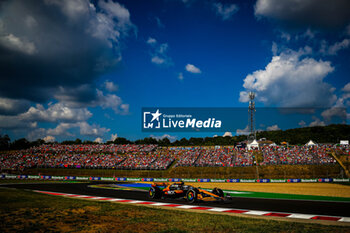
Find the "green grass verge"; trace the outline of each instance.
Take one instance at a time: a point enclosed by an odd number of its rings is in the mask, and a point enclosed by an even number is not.
[[[243,192],[239,191],[239,193],[230,193],[231,196],[236,197],[240,197],[261,198],[278,199],[299,200],[304,200],[325,201],[331,201],[346,202],[350,202],[350,198],[341,197],[321,196],[307,195],[287,194],[275,193],[255,192]],[[232,192],[229,190],[225,190],[223,191],[227,193]]]
[[[348,232],[350,228],[342,226],[330,226],[315,224],[298,223],[246,218],[232,216],[201,213],[185,212],[177,210],[169,210],[104,202],[100,202],[80,200],[51,196],[19,190],[0,189],[0,220],[0,232],[116,232],[318,232]]]

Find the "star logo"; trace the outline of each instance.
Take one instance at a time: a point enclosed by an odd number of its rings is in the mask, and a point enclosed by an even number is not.
[[[163,115],[161,114],[163,113],[159,113],[159,109],[156,109],[158,110],[154,113],[151,113],[152,117],[151,123],[152,122],[155,120],[159,121],[159,116]]]
[[[144,111],[143,114],[143,129],[158,129],[161,127],[161,123],[159,117],[163,114],[159,112],[159,109],[156,110],[156,112],[154,108],[155,113],[154,111],[152,114],[152,111]]]

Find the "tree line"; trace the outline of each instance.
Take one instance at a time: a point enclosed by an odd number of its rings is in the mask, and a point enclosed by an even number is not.
[[[294,129],[271,131],[265,131],[257,132],[257,139],[261,138],[265,138],[278,144],[282,142],[287,142],[292,145],[302,145],[306,143],[310,140],[312,140],[317,143],[339,143],[340,140],[350,140],[350,125],[340,124],[336,125],[321,126],[298,128]],[[157,144],[160,146],[204,146],[227,145],[236,145],[248,138],[244,135],[230,137],[230,136],[223,137],[223,136],[201,138],[199,137],[183,138],[172,142],[166,137],[159,139],[148,137],[134,141],[131,141],[125,138],[121,137],[116,138],[115,140],[106,142],[105,144],[117,144],[121,145],[128,144]],[[0,135],[0,150],[13,150],[26,149],[35,146],[43,145],[45,141],[41,139],[34,141],[28,141],[27,139],[23,138],[11,142],[9,135]],[[83,141],[78,138],[75,140],[67,140],[60,143],[66,145],[89,144],[97,144],[99,143],[87,140]]]
[[[28,141],[27,139],[23,138],[18,139],[12,142],[11,141],[10,137],[7,135],[0,135],[0,149],[1,151],[8,150],[15,150],[26,149],[32,147],[41,145],[45,143],[45,141],[41,139],[40,139],[33,141]]]

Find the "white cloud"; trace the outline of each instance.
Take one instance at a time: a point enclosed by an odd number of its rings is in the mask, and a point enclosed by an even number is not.
[[[230,132],[225,132],[223,136],[224,137],[232,137],[232,133]]]
[[[136,33],[136,26],[131,23],[129,11],[122,5],[111,0],[94,1],[84,0],[38,0],[35,5],[26,0],[14,0],[1,4],[0,13],[0,57],[3,66],[0,70],[0,97],[25,99],[38,103],[44,103],[51,100],[59,86],[66,88],[74,88],[84,84],[95,86],[97,79],[121,60],[121,52],[125,39],[132,33]]]
[[[158,140],[163,140],[161,139],[167,138],[172,142],[176,140],[177,136],[173,136],[168,134],[165,134],[160,136],[150,135],[151,138],[154,138]]]
[[[28,28],[33,28],[37,26],[38,24],[36,20],[33,16],[29,15],[25,18],[25,24],[26,24]]]
[[[319,51],[322,55],[326,55],[330,56],[331,55],[335,55],[340,51],[346,49],[350,47],[350,39],[346,39],[348,38],[341,40],[343,41],[336,42],[332,45],[328,45],[327,41],[325,40],[321,40],[320,44],[320,48]]]
[[[0,114],[9,115],[18,114],[27,111],[30,106],[30,102],[26,100],[18,100],[6,98],[1,98],[0,96]]]
[[[121,113],[122,115],[126,115],[129,114],[129,104],[121,104],[120,107],[121,111],[122,109]]]
[[[46,109],[40,104],[37,104],[36,107],[30,107],[28,111],[20,115],[23,120],[30,121],[50,122],[65,121],[71,122],[78,121],[83,121],[88,119],[93,115],[90,111],[85,108],[71,108],[61,103],[58,103],[51,105]]]
[[[195,66],[191,64],[187,64],[185,68],[186,70],[187,71],[191,73],[195,73],[197,74],[201,73],[201,70]]]
[[[36,5],[24,0],[14,0],[0,6],[0,58],[4,69],[0,69],[0,105],[0,131],[4,128],[35,132],[43,137],[56,135],[46,133],[50,130],[54,133],[66,132],[66,135],[71,135],[70,129],[74,127],[84,133],[89,133],[83,128],[89,128],[84,123],[93,115],[87,107],[95,107],[110,108],[121,114],[128,112],[129,105],[123,102],[120,97],[107,92],[117,91],[117,85],[108,81],[104,85],[106,93],[96,89],[96,84],[101,76],[121,60],[121,52],[124,40],[132,33],[136,33],[138,28],[131,22],[129,11],[122,5],[111,0],[94,1],[84,0],[38,0]],[[91,124],[93,134],[108,130]],[[38,129],[38,123],[51,122],[44,127],[51,125],[52,129]],[[59,102],[45,106],[39,104],[29,107],[34,103],[46,103],[50,101]],[[14,95],[18,99],[12,99]],[[10,57],[14,59],[6,59]]]
[[[94,124],[91,125],[86,122],[80,122],[78,123],[77,123],[73,126],[78,126],[80,129],[80,134],[86,136],[101,136],[110,131],[110,129],[105,128],[98,125]]]
[[[322,121],[318,118],[317,117],[313,117],[313,119],[314,121],[309,124],[310,127],[319,126],[325,126],[326,125],[324,121]]]
[[[104,10],[112,17],[117,19],[119,23],[123,25],[126,24],[126,25],[131,24],[130,19],[130,14],[128,10],[123,6],[117,2],[115,2],[111,0],[106,0],[108,1],[99,1],[98,5]],[[66,0],[69,1],[71,0]]]
[[[151,62],[156,64],[159,65],[167,63],[165,62],[167,61],[163,58],[158,57],[160,56],[155,56],[151,58]]]
[[[88,2],[83,0],[44,0],[45,4],[51,5],[55,5],[61,8],[62,13],[66,15],[69,19],[73,20],[77,20],[81,17],[84,17],[87,13],[88,15],[89,7],[90,7]]]
[[[291,38],[291,35],[290,34],[285,32],[281,32],[281,38],[287,40],[285,41],[289,42]]]
[[[304,127],[306,126],[306,122],[302,120],[298,123],[299,126]]]
[[[88,109],[84,108],[73,108],[69,107],[64,104],[60,103],[54,104],[49,104],[48,108],[44,108],[44,106],[40,104],[30,107],[26,112],[16,115],[10,116],[0,115],[0,128],[32,128],[37,126],[37,122],[71,122],[84,121],[90,118],[92,114]]]
[[[147,41],[147,44],[152,44],[150,45],[155,44],[157,43],[157,42],[155,38],[149,37]]]
[[[96,37],[106,40],[111,40],[118,43],[118,39],[123,35],[128,35],[128,31],[132,31],[136,33],[136,26],[131,23],[130,18],[130,14],[128,10],[122,5],[117,2],[114,2],[110,0],[105,1],[99,1],[98,5],[105,14],[99,13],[96,14],[96,18],[90,23],[91,25],[89,32]]]
[[[49,135],[43,138],[43,139],[46,143],[51,142],[55,142],[56,138],[52,136]]]
[[[113,109],[116,114],[126,114],[129,112],[126,112],[128,104],[123,103],[122,99],[118,96],[114,94],[106,94],[102,91],[86,85],[82,85],[77,88],[67,88],[59,87],[60,90],[55,94],[55,98],[59,100],[62,103],[69,107],[75,108],[94,107],[101,107],[104,109],[108,108]],[[118,87],[113,83],[105,83],[105,89],[109,88],[109,91],[115,90]]]
[[[113,141],[118,138],[117,132],[116,134],[111,134],[111,139],[109,140]]]
[[[157,48],[157,52],[160,54],[165,54],[163,53],[167,52],[168,48],[169,47],[167,43],[162,43],[164,44],[159,44],[161,45]]]
[[[55,99],[59,100],[62,103],[70,107],[80,108],[82,107],[93,106],[97,100],[97,89],[92,86],[88,84],[84,84],[76,87],[65,87],[61,86],[57,87],[57,91],[56,89],[53,94]]]
[[[298,51],[287,50],[278,56],[273,56],[271,62],[266,66],[264,70],[258,70],[246,76],[243,87],[247,90],[240,92],[240,101],[245,103],[248,99],[246,94],[250,91],[257,92],[257,100],[269,105],[276,105],[284,107],[319,107],[330,106],[335,102],[336,97],[333,93],[335,89],[329,84],[323,81],[326,76],[334,70],[330,62],[321,60],[317,61],[315,59],[303,57],[310,52],[310,48],[306,48]]]
[[[225,5],[221,3],[215,3],[214,2],[213,7],[217,15],[219,15],[224,21],[230,19],[239,9],[239,7],[237,5],[233,4],[227,4]]]
[[[342,90],[342,91],[346,92],[350,92],[350,82],[346,84]]]
[[[244,129],[237,129],[236,131],[236,135],[249,135],[250,131],[248,124]]]
[[[45,138],[47,134],[46,135],[46,130],[42,128],[36,128],[31,130],[30,130],[26,137],[28,139],[26,140],[33,141],[38,139],[42,139]]]
[[[40,133],[40,130],[44,130],[43,133],[46,134],[58,136],[75,136],[72,133],[68,132],[68,130],[75,127],[77,125],[74,123],[60,123],[54,128],[45,129],[41,128],[38,129]]]
[[[307,38],[312,39],[315,37],[315,32],[309,28],[308,28],[302,36],[303,37]]]
[[[82,25],[86,27],[85,32],[89,34],[93,37],[97,38],[106,43],[109,47],[119,49],[112,44],[112,41],[118,44],[121,37],[128,35],[130,31],[136,32],[136,26],[131,22],[129,10],[122,5],[111,0],[97,2],[98,8],[93,4],[86,0],[44,0],[44,4],[49,5],[57,6],[70,22],[71,24]]]
[[[172,59],[168,56],[167,52],[169,47],[167,43],[158,44],[156,40],[156,39],[149,37],[149,38],[146,43],[150,45],[152,49],[151,56],[151,62],[158,65],[169,66],[173,65]]]
[[[55,104],[49,103],[47,108],[40,104],[30,107],[26,112],[16,115],[0,115],[0,128],[7,129],[18,129],[26,131],[30,130],[27,137],[32,140],[45,137],[48,135],[53,136],[75,136],[70,130],[76,128],[80,130],[80,135],[87,136],[101,136],[108,132],[111,130],[95,124],[90,125],[86,122],[93,114],[86,108],[78,108],[70,107],[63,103],[60,102]],[[97,103],[103,108],[111,108],[121,114],[128,114],[130,105],[121,103],[119,97],[112,95],[105,95],[101,92]],[[43,128],[38,128],[38,122],[43,122],[58,123],[57,127],[45,129]]]
[[[111,81],[106,80],[104,84],[105,89],[109,91],[110,92],[115,92],[119,89],[118,85],[114,83]]]
[[[325,121],[325,122],[330,123],[332,119],[332,118],[336,117],[342,119],[344,124],[345,122],[346,124],[346,120],[347,116],[346,108],[342,107],[338,107],[334,106],[328,109],[327,109],[321,113],[321,115]]]
[[[339,96],[335,104],[331,107],[325,110],[321,113],[321,115],[326,123],[332,123],[332,119],[334,118],[338,120],[342,120],[342,124],[343,122],[345,124],[348,117],[347,108],[348,101],[346,100],[350,99],[350,83],[348,83],[342,88],[343,94]]]
[[[343,41],[339,42],[337,42],[328,48],[328,54],[331,55],[336,55],[339,50],[340,52],[340,50],[348,48],[350,45],[350,40],[348,39],[344,39]]]
[[[158,17],[155,17],[156,22],[158,27],[161,28],[165,28],[165,26]]]
[[[280,130],[280,129],[276,123],[275,125],[269,126],[267,127],[267,131],[275,131]]]
[[[100,137],[98,137],[93,141],[99,143],[103,143],[103,139]]]
[[[346,100],[350,99],[350,83],[347,83],[344,87],[343,89],[342,87],[343,94],[339,97],[335,106],[340,107],[348,107],[350,106],[350,102]]]
[[[127,114],[129,109],[128,104],[122,104],[122,101],[120,97],[114,94],[110,94],[104,95],[102,91],[98,90],[97,91],[98,99],[97,99],[95,107],[96,106],[100,106],[104,109],[109,108],[113,109],[116,114]]]
[[[72,137],[75,135],[67,130],[75,127],[73,123],[61,123],[54,128],[47,128],[49,129],[43,128],[35,128],[29,131],[29,132],[27,135],[27,139],[31,141],[41,138],[43,138],[47,137],[47,135],[53,136]]]
[[[101,105],[102,108],[111,108],[116,112],[120,111],[118,109],[118,108],[122,103],[122,101],[120,97],[113,94],[110,94],[104,95],[102,91],[98,90],[97,89],[97,93],[98,97],[99,97],[97,102]]]
[[[36,48],[34,43],[32,42],[27,41],[16,36],[12,34],[9,34],[0,36],[0,44],[1,44],[9,49],[15,50],[29,55],[36,53]]]
[[[345,0],[330,1],[328,0],[282,0],[258,0],[254,7],[256,17],[265,17],[276,20],[293,27],[311,27],[328,28],[341,27],[348,23],[350,18],[350,6],[349,1]]]
[[[37,122],[35,121],[28,121],[24,119],[22,115],[16,115],[12,116],[6,115],[0,115],[0,129],[32,129],[37,127]]]
[[[181,80],[185,79],[184,78],[183,73],[181,71],[178,75],[178,79]]]
[[[274,56],[276,56],[278,51],[278,47],[276,42],[274,42],[273,41],[271,50]]]
[[[242,102],[248,102],[250,100],[249,97],[249,93],[246,91],[241,91],[240,94],[239,101]]]
[[[38,138],[42,138],[46,135],[56,136],[67,137],[71,137],[75,136],[71,131],[71,130],[76,129],[78,129],[81,136],[100,137],[109,132],[111,130],[110,129],[102,127],[98,125],[94,124],[90,125],[90,124],[84,121],[83,122],[69,123],[62,123],[58,124],[55,128],[37,128],[33,130],[29,133],[27,137],[31,140],[34,140]]]

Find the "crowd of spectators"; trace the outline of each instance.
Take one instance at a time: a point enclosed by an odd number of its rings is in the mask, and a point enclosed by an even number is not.
[[[345,155],[350,156],[350,149],[349,145],[336,145],[335,147],[334,145],[334,150],[337,155]]]
[[[0,153],[0,170],[23,170],[27,168],[43,167],[46,168],[81,168],[126,169],[145,169],[160,170],[169,168],[173,163],[175,167],[233,167],[252,166],[256,163],[254,155],[260,155],[259,165],[308,164],[333,164],[337,162],[329,153],[334,151],[341,154],[349,155],[349,146],[343,146],[322,145],[314,146],[266,146],[254,151],[249,151],[245,148],[236,148],[231,146],[201,147],[159,147],[156,145],[107,145],[100,144],[86,145],[71,145],[47,144],[25,150]]]
[[[164,170],[168,168],[173,162],[175,158],[159,153],[161,151],[156,151],[154,152],[147,153],[143,152],[137,153],[127,155],[125,160],[116,166],[117,169],[140,169],[144,170],[148,169],[155,170]]]
[[[122,163],[132,157],[133,153],[149,153],[156,149],[157,145],[105,145],[101,144],[83,145],[71,145],[47,144],[25,150],[8,152],[0,154],[0,166],[1,170],[23,170],[27,168],[41,167],[44,168],[96,168],[113,169],[117,167],[117,165]]]
[[[244,148],[237,148],[235,152],[236,152],[235,155],[234,166],[252,166],[253,164],[253,158],[251,153],[248,153],[248,150]]]
[[[299,146],[285,147],[275,146],[273,147],[269,146],[265,146],[261,149],[263,154],[263,160],[261,165],[266,165],[289,164],[322,164],[333,164],[337,161],[331,156],[329,154],[331,151],[331,146],[323,145],[319,145],[317,146]]]
[[[233,147],[228,147],[220,148],[222,147],[218,148],[210,148],[202,149],[201,153],[197,160],[195,164],[195,166],[211,166],[228,167],[232,167],[234,163],[235,159],[234,152],[235,151]]]
[[[143,152],[148,152],[152,151],[157,148],[157,145],[136,145],[132,144],[122,145],[108,144],[110,145],[100,144],[86,144],[72,145],[50,144],[44,144],[38,147],[33,147],[28,150],[29,152],[36,153],[55,152],[59,153],[64,152],[68,152],[72,153],[77,152],[88,152],[92,153],[96,152],[113,153],[120,153]]]
[[[223,147],[204,147],[200,148],[194,148],[185,150],[179,158],[175,166],[186,166],[209,167],[228,167],[249,166],[253,166],[253,161],[252,157],[245,148]]]
[[[201,154],[201,149],[199,148],[194,148],[192,149],[180,150],[176,150],[176,156],[178,159],[177,164],[176,162],[175,167],[182,166],[194,166],[195,163],[198,159]]]

